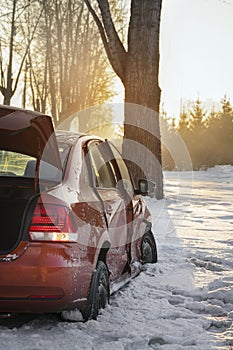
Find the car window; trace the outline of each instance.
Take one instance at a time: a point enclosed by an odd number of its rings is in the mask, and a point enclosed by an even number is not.
[[[58,142],[58,148],[61,161],[63,171],[65,168],[68,157],[71,147],[71,146],[67,144],[62,142]]]
[[[104,144],[103,143],[98,141],[93,141],[88,144],[88,150],[90,158],[92,168],[93,172],[94,182],[95,187],[100,188],[115,188],[116,186],[116,180],[115,175],[113,171],[112,165],[110,163],[107,159],[107,154],[105,157],[105,148],[100,146]]]
[[[0,176],[21,176],[25,177],[34,178],[37,160],[35,157],[29,156],[24,154],[11,151],[4,150],[0,150]],[[52,178],[56,178],[59,172],[57,168],[50,164],[46,162],[45,163],[42,158],[40,168],[41,166],[40,178],[48,178],[48,174],[52,175]],[[59,146],[59,152],[63,169],[64,169],[70,148],[71,147],[64,143],[60,143]]]
[[[124,188],[127,192],[134,192],[133,189],[131,178],[127,167],[122,157],[117,149],[112,144],[108,142],[110,148],[113,154],[115,160],[119,169],[121,178],[122,184]]]
[[[23,154],[15,152],[3,150],[0,150],[0,176],[24,176],[25,172],[29,170],[30,165],[27,164],[32,164],[32,162],[36,162],[36,158]]]

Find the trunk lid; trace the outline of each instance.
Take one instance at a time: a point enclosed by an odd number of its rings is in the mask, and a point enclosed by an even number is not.
[[[24,234],[27,230],[38,193],[51,186],[57,185],[62,179],[62,166],[55,134],[51,118],[46,115],[13,107],[3,106],[0,105],[0,198],[0,218],[1,222],[0,239],[0,255],[12,252],[23,238]],[[24,156],[26,157],[25,166],[26,164],[25,172],[13,173],[12,171],[8,171],[10,162],[18,169]],[[2,157],[6,152],[7,154],[2,163]],[[10,154],[18,159],[10,158]],[[27,162],[27,156],[31,159]],[[26,168],[30,170],[28,174]]]
[[[19,108],[4,106],[0,106],[0,149],[3,150],[13,151],[34,157],[39,161],[43,160],[45,162],[50,164],[59,169],[61,169],[61,162],[51,117],[32,111],[19,109]]]

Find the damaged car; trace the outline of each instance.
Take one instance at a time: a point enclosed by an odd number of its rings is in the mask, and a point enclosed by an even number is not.
[[[13,107],[0,106],[0,277],[0,315],[9,315],[16,313],[60,313],[64,319],[86,320],[97,318],[99,311],[107,305],[111,294],[140,272],[142,264],[157,262],[156,244],[152,230],[151,215],[141,195],[146,194],[147,180],[141,179],[139,190],[135,191],[126,165],[119,152],[110,142],[99,137],[65,131],[55,131],[50,116]]]

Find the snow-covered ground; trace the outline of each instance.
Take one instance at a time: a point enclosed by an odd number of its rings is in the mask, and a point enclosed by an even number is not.
[[[0,324],[0,349],[35,350],[39,349],[94,350],[143,350],[150,349],[175,350],[186,349],[190,350],[233,349],[233,166],[219,166],[206,171],[194,172],[165,172],[165,200],[159,201],[148,198],[147,201],[154,218],[154,230],[158,244],[159,262],[154,265],[147,265],[142,273],[125,287],[114,295],[109,306],[103,311],[98,320],[85,323],[76,323],[60,322],[56,317],[45,316],[35,317],[29,321],[16,322],[17,326]]]

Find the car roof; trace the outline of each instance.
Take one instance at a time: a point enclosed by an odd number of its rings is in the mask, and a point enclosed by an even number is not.
[[[60,143],[64,143],[69,145],[71,146],[77,142],[77,140],[78,140],[84,137],[88,137],[90,139],[96,139],[103,140],[102,138],[96,135],[89,135],[82,133],[72,131],[60,130],[55,130],[55,132],[58,144]]]
[[[66,143],[72,145],[80,138],[87,135],[80,133],[71,131],[61,130],[55,130],[55,134],[58,142]]]

